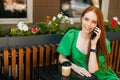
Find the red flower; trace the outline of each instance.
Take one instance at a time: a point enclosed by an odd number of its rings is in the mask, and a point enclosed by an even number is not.
[[[117,22],[118,18],[117,17],[113,17],[111,26],[114,27],[118,26],[117,25]]]
[[[38,32],[38,28],[36,27],[35,27],[31,29],[31,32],[35,34],[36,33]]]

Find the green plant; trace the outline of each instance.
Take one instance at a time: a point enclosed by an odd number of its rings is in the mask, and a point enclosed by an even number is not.
[[[1,27],[0,28],[0,37],[7,36],[8,36],[10,32],[10,28],[4,29]]]
[[[18,22],[17,27],[13,27],[9,29],[7,29],[3,31],[3,29],[1,27],[0,30],[0,36],[1,34],[2,36],[4,31],[4,36],[6,35],[15,36],[25,36],[34,35],[49,34],[60,34],[64,35],[69,29],[74,29],[72,28],[77,29],[81,29],[81,24],[79,23],[74,23],[72,19],[66,16],[61,13],[60,12],[57,16],[53,16],[52,19],[50,16],[46,16],[46,20],[45,21],[41,21],[34,24],[27,24],[21,21]]]
[[[53,16],[52,20],[48,19],[46,21],[48,22],[48,26],[47,24],[49,30],[49,34],[54,33],[60,33],[61,31],[66,32],[68,30],[68,26],[69,27],[73,24],[73,20],[68,17],[64,15],[62,14],[64,13],[60,13],[56,16]]]
[[[108,20],[105,21],[105,25],[106,31],[115,32],[116,32],[120,31],[120,20],[119,22],[118,17],[113,17],[112,22],[111,20],[111,24]]]
[[[29,29],[28,25],[23,22],[20,21],[17,25],[17,28],[11,28],[10,31],[10,35],[13,36],[26,36],[31,35],[30,29]]]
[[[48,26],[48,22],[39,22],[34,25],[39,28],[39,33],[37,34],[48,34],[49,30],[47,24]]]

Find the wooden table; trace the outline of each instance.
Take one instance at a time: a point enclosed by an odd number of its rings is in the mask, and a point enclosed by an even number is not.
[[[66,77],[61,75],[61,66],[59,65],[53,65],[49,66],[37,67],[34,68],[34,80],[83,80],[83,77],[79,76],[79,75],[72,71],[70,76]],[[92,78],[90,79],[88,80],[97,80]],[[89,79],[84,79],[87,80]]]

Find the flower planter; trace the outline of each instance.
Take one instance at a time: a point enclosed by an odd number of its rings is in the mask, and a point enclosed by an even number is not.
[[[53,34],[47,34],[45,35],[38,35],[26,36],[12,37],[0,37],[0,49],[5,48],[12,48],[10,47],[14,48],[21,47],[30,46],[34,45],[33,46],[45,44],[55,43],[59,43],[59,42],[61,39],[63,35]]]
[[[11,47],[15,48],[28,46],[28,47],[33,45],[33,46],[45,44],[55,43],[59,43],[63,36],[64,35],[52,34],[47,34],[43,35],[38,35],[26,36],[12,37],[14,36],[10,37],[8,36],[4,37],[0,37],[0,50],[4,48],[11,48]],[[107,32],[107,38],[110,40],[120,40],[120,32]]]
[[[107,33],[107,38],[110,40],[120,40],[120,32],[107,32],[106,35]]]
[[[8,37],[0,37],[0,49],[5,48],[9,47],[8,46]]]

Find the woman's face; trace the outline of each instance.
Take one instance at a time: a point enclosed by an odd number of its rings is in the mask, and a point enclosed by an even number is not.
[[[97,26],[97,15],[92,11],[88,12],[82,17],[82,30],[88,33],[91,33],[93,29]]]

